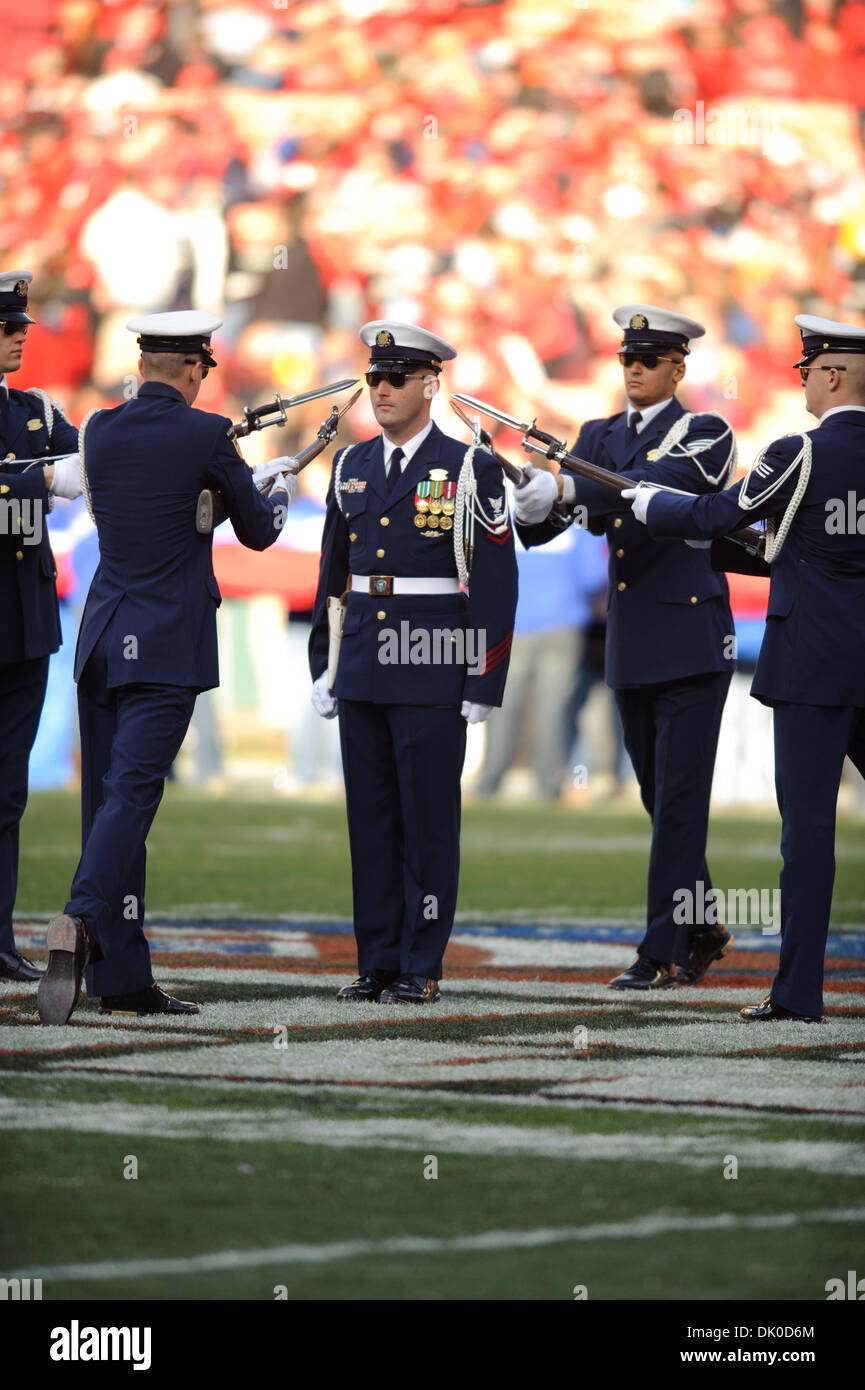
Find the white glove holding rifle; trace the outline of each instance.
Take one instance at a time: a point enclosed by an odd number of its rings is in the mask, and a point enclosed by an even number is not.
[[[297,491],[298,484],[296,475],[292,471],[297,461],[291,456],[281,456],[266,463],[259,465],[252,470],[255,486],[263,496],[268,497],[274,490],[281,489],[287,492],[289,506]]]
[[[539,469],[529,464],[524,466],[523,472],[528,481],[523,485],[515,489],[513,497],[515,518],[519,523],[527,525],[538,524],[547,518],[559,498],[558,478],[546,469]]]
[[[649,505],[652,499],[657,493],[659,489],[646,484],[641,484],[635,487],[622,490],[621,498],[631,501],[631,507],[634,515],[641,523],[646,524],[646,518]]]
[[[51,495],[73,500],[81,496],[80,467],[80,455],[76,453],[56,458],[52,464],[45,466],[46,484]]]

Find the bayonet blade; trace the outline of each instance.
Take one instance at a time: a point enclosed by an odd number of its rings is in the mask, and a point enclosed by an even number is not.
[[[521,432],[525,433],[533,427],[533,422],[524,422],[478,399],[463,393],[454,393],[453,399],[467,405],[473,409],[490,416],[507,425]]]

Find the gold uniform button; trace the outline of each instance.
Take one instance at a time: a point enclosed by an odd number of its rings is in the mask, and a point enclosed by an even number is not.
[[[380,518],[380,524],[383,526],[389,526],[389,517],[384,516]]]
[[[376,554],[377,558],[383,558],[386,553],[384,549],[377,549]]]
[[[617,586],[619,592],[624,592],[627,586],[625,582],[619,582]]]
[[[16,454],[13,452],[8,452],[4,459],[8,460],[12,460],[12,461],[16,460]]]
[[[624,549],[620,548],[616,552],[617,558],[622,558],[624,555]]]
[[[10,490],[9,486],[5,485],[0,485],[0,495],[6,495]]]
[[[613,524],[615,528],[621,527],[622,523],[622,518],[617,516],[614,520]]]
[[[353,532],[351,532],[349,538],[351,542],[353,542],[357,540],[357,534]]]
[[[379,610],[377,613],[378,620],[384,620],[386,616],[385,610]]]
[[[20,550],[16,552],[16,560],[19,561],[23,560],[23,552]]]
[[[697,596],[691,596],[690,601],[691,605],[699,603],[698,602],[698,600]]]

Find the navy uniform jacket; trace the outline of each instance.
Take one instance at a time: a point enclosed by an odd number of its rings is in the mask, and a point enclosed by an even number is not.
[[[99,538],[100,560],[89,591],[80,629],[75,664],[77,681],[102,631],[112,624],[108,673],[108,688],[140,682],[186,686],[203,690],[218,685],[216,612],[222,598],[212,568],[212,535],[197,533],[195,526],[196,501],[202,488],[219,488],[239,541],[256,550],[266,549],[279,535],[278,502],[262,498],[229,433],[231,423],[227,418],[188,407],[177,388],[161,382],[144,382],[135,398],[113,409],[97,412],[82,432],[82,445],[91,504]]]
[[[780,554],[772,563],[767,623],[751,693],[768,706],[778,702],[865,708],[865,515],[856,512],[856,500],[865,496],[865,413],[856,410],[832,415],[809,434],[812,444],[812,473]],[[802,445],[798,434],[772,442],[744,481],[721,493],[691,501],[661,494],[652,498],[648,512],[648,531],[654,536],[706,539],[723,535],[765,517],[782,515],[796,487],[800,470],[791,466]],[[750,509],[739,506],[740,496],[758,501]]]
[[[497,707],[502,704],[517,600],[517,574],[512,530],[508,524],[501,536],[492,536],[477,523],[468,595],[458,592],[443,595],[376,598],[353,591],[348,598],[335,690],[337,698],[386,704],[459,705],[464,700]],[[452,530],[416,528],[415,489],[435,469],[447,470],[448,481],[458,481],[467,446],[444,434],[435,424],[408,464],[392,492],[387,489],[381,436],[351,447],[335,457],[324,526],[320,572],[309,652],[313,681],[328,668],[327,596],[342,596],[350,573],[365,575],[377,573],[405,577],[457,577]],[[421,654],[424,633],[456,633],[455,654],[478,668],[474,674],[464,660],[384,663],[381,636],[388,631],[404,639],[403,654],[413,633]],[[489,455],[478,449],[474,457],[479,499],[488,516],[508,517],[502,470]],[[333,478],[341,458],[340,506],[334,498]]]
[[[729,640],[734,633],[727,581],[722,573],[713,571],[708,553],[679,543],[657,544],[616,493],[563,469],[575,482],[576,504],[587,509],[590,520],[604,525],[610,552],[606,654],[606,683],[614,690],[734,669]],[[731,438],[719,439],[725,426],[716,416],[700,415],[691,421],[687,444],[700,450],[689,458],[675,453],[654,461],[646,456],[659,445],[672,424],[685,413],[674,397],[627,447],[627,412],[583,424],[573,450],[574,455],[638,481],[644,479],[698,494],[717,487]],[[516,525],[521,539],[527,547],[548,541],[575,518],[571,509],[556,508],[551,516],[537,525]]]
[[[46,406],[40,397],[30,392],[9,388],[8,426],[0,445],[0,503],[16,500],[27,505],[23,512],[25,535],[7,531],[5,524],[0,528],[0,603],[3,609],[0,624],[0,662],[15,662],[43,657],[57,651],[61,643],[56,582],[56,566],[49,542],[47,523],[49,500],[42,467],[21,462],[41,456],[77,452],[79,435],[53,400],[53,421],[48,429]],[[25,543],[34,521],[42,527],[39,544]]]

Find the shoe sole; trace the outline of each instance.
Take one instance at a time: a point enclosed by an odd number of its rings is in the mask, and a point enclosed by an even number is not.
[[[609,983],[608,988],[623,992],[631,991],[642,992],[657,990],[667,989],[675,986],[676,982],[675,978],[670,978],[660,983],[621,984],[614,982]]]
[[[794,1017],[783,1019],[775,1017],[771,1018],[758,1018],[744,1014],[740,1011],[738,1015],[738,1020],[742,1023],[746,1024],[763,1023],[780,1023],[797,1022],[810,1025],[811,1024],[823,1025],[827,1024],[827,1018]]]
[[[37,1010],[42,1026],[61,1026],[67,1023],[78,1002],[82,978],[90,953],[89,944],[81,929],[69,918],[65,916],[50,923],[45,937],[49,953],[48,965],[37,990]]]
[[[435,998],[425,999],[409,1000],[394,998],[385,998],[382,996],[375,1002],[387,1004],[406,1005],[406,1006],[418,1004],[423,1005],[440,1002],[441,997],[440,995]]]
[[[724,957],[735,944],[735,937],[730,935],[729,940],[711,956],[707,959],[700,973],[686,981],[677,979],[673,982],[678,984],[682,987],[688,987],[699,983],[704,977],[711,965]]]

